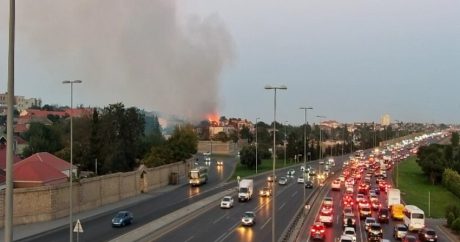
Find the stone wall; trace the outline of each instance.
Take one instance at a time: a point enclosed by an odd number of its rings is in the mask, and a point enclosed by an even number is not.
[[[198,146],[198,152],[204,153],[205,152],[211,152],[211,150],[213,154],[234,154],[238,151],[237,144],[229,141],[230,142],[212,141],[199,141]]]
[[[73,183],[72,195],[73,203],[73,212],[76,213],[92,209],[128,198],[168,185],[171,172],[178,173],[180,179],[184,179],[189,169],[190,162],[178,162],[159,167],[143,169],[131,172],[111,174],[97,177],[83,179]],[[14,189],[13,224],[25,224],[51,220],[68,216],[69,212],[69,183],[57,185],[29,188],[22,188]],[[0,227],[4,226],[4,211],[5,189],[0,192]]]

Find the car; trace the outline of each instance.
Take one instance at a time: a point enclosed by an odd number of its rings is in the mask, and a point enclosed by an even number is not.
[[[354,205],[353,198],[349,195],[345,195],[343,198],[343,205],[344,207],[348,206],[352,206]]]
[[[404,216],[404,213],[403,213],[405,206],[402,204],[393,204],[391,207],[391,217],[396,220],[403,220]]]
[[[304,172],[305,170],[305,166],[300,166],[300,171]]]
[[[325,163],[324,160],[320,160],[319,163],[321,165],[323,165]]]
[[[256,217],[254,212],[250,211],[246,211],[243,215],[241,221],[243,226],[252,226],[256,223],[255,219]]]
[[[316,176],[316,171],[314,169],[310,169],[309,174],[311,176]]]
[[[219,166],[223,166],[223,164],[224,164],[222,160],[220,160],[215,163]]]
[[[356,226],[356,222],[355,217],[354,215],[346,214],[343,217],[343,227],[354,227]]]
[[[263,197],[268,197],[272,195],[272,191],[269,187],[265,187],[263,188],[259,191],[259,195]]]
[[[333,206],[333,201],[332,197],[325,197],[322,204],[324,205],[328,205]]]
[[[398,224],[394,227],[393,232],[393,237],[396,239],[402,239],[406,236],[408,232],[408,228],[403,224]]]
[[[359,203],[366,199],[364,194],[357,194],[356,198],[356,202]]]
[[[389,213],[389,209],[387,208],[383,208],[381,207],[378,212],[378,221],[381,223],[388,223],[389,221],[389,217],[390,217]]]
[[[365,199],[366,200],[361,200],[358,204],[359,208],[363,208],[366,207],[371,208],[371,206],[369,202]]]
[[[295,173],[295,170],[294,169],[290,169],[289,171],[288,169],[287,176],[293,177]]]
[[[369,226],[368,231],[368,237],[370,238],[374,238],[376,237],[381,239],[383,236],[383,230],[380,224],[378,223],[373,223]]]
[[[334,190],[340,190],[341,188],[341,183],[339,179],[337,179],[333,181],[331,185],[331,189]]]
[[[354,193],[354,191],[353,186],[346,186],[345,193],[347,195],[351,195],[351,197]]]
[[[320,211],[319,217],[319,221],[321,222],[327,226],[332,226],[333,222],[333,216],[332,212],[327,213],[327,212]]]
[[[351,227],[345,227],[343,233],[343,235],[348,235],[352,237],[353,241],[354,242],[356,241],[356,235],[355,228]]]
[[[305,188],[311,188],[309,189],[313,188],[313,182],[309,180],[308,179],[305,183]]]
[[[317,239],[324,240],[325,238],[325,231],[326,229],[323,223],[319,222],[315,222],[312,226],[311,230],[310,231],[310,237],[313,239]]]
[[[339,242],[352,242],[354,241],[352,236],[348,235],[341,235],[340,240],[339,238]]]
[[[304,177],[300,176],[297,178],[297,183],[304,183],[305,181]]]
[[[368,230],[370,225],[377,222],[377,220],[373,217],[366,217],[365,222],[364,221],[366,231]]]
[[[372,211],[371,211],[370,207],[361,207],[359,210],[359,214],[361,219],[363,219],[367,217],[370,217],[372,215]]]
[[[112,226],[115,227],[124,227],[125,225],[132,224],[133,220],[133,215],[131,212],[127,211],[120,211],[113,217],[112,222]]]
[[[417,240],[416,236],[412,235],[406,235],[402,240],[402,242],[417,242]]]
[[[286,177],[281,177],[278,182],[279,185],[286,185],[288,181]]]
[[[430,228],[426,227],[420,230],[419,230],[418,234],[420,241],[432,241],[436,242],[437,240],[437,236],[436,231]]]
[[[375,200],[371,202],[371,208],[375,211],[379,210],[379,209],[381,205],[379,201],[377,200]]]
[[[267,181],[270,182],[272,182],[277,180],[276,176],[270,175],[267,177]]]
[[[234,204],[234,201],[232,197],[230,196],[224,196],[222,200],[221,199],[220,207],[223,208],[232,208]]]
[[[319,210],[323,213],[330,214],[333,212],[333,207],[331,205],[325,204],[321,207],[321,210]]]
[[[343,214],[344,216],[349,215],[354,215],[353,210],[354,209],[350,206],[347,206],[343,208]]]

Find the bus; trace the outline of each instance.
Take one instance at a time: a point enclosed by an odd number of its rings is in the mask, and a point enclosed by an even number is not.
[[[403,212],[404,216],[403,218],[404,222],[404,223],[408,228],[409,231],[419,230],[425,227],[425,215],[423,210],[414,205],[406,205]]]
[[[189,184],[193,186],[198,186],[207,182],[208,178],[208,169],[205,167],[198,167],[190,170],[188,175],[189,179]]]

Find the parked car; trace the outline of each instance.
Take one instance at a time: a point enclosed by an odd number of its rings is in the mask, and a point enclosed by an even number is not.
[[[127,211],[120,211],[113,217],[112,222],[112,226],[115,227],[122,227],[129,224],[132,224],[133,220],[133,215],[131,212]]]
[[[226,196],[221,200],[220,207],[223,208],[229,208],[233,207],[234,203],[234,201],[232,197],[230,196]]]

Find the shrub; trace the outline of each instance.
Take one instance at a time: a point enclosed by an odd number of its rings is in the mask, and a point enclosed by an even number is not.
[[[456,205],[452,204],[450,204],[445,207],[445,213],[446,219],[450,213],[454,213],[453,214],[455,218],[460,217],[460,207]]]
[[[456,218],[453,222],[451,228],[456,231],[459,232],[460,232],[460,217],[458,218]]]
[[[445,169],[442,176],[443,185],[454,194],[459,197],[460,197],[460,174],[457,172],[451,169]]]
[[[446,218],[447,218],[447,225],[448,227],[452,227],[452,223],[454,222],[456,218],[453,212],[449,212],[449,213]]]

